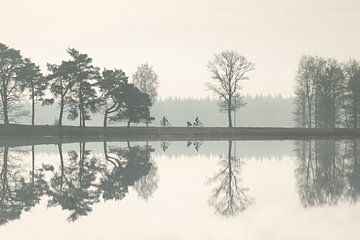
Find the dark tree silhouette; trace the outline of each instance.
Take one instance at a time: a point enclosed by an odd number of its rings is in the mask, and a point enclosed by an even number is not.
[[[17,75],[18,80],[22,82],[21,90],[24,91],[24,90],[29,91],[30,96],[29,97],[31,101],[31,125],[34,126],[35,124],[35,104],[37,100],[42,102],[46,100],[44,99],[45,93],[46,88],[47,90],[48,83],[47,79],[42,75],[40,68],[29,59],[24,59],[23,67],[22,67]]]
[[[122,70],[114,69],[116,70],[109,70],[105,69],[102,73],[102,78],[100,78],[98,83],[101,93],[102,93],[101,98],[105,107],[103,126],[107,128],[107,124],[109,117],[113,114],[115,114],[121,110],[124,104],[125,99],[124,98],[124,92],[128,83],[128,78]]]
[[[51,81],[50,90],[54,97],[54,99],[47,99],[45,102],[47,104],[52,104],[55,98],[60,100],[59,102],[60,108],[59,112],[58,125],[62,127],[63,118],[65,107],[69,100],[70,96],[71,90],[75,83],[74,79],[71,76],[72,71],[72,67],[70,63],[65,61],[62,61],[61,65],[49,64],[47,66],[50,73],[46,78]]]
[[[23,61],[19,51],[0,43],[0,91],[1,103],[0,101],[1,112],[0,117],[2,117],[5,125],[8,125],[11,119],[11,115],[15,118],[24,114],[19,106],[19,101],[22,94],[21,88],[22,82],[18,77],[18,75],[23,66]]]
[[[254,64],[250,62],[243,56],[234,51],[227,50],[215,55],[214,60],[208,63],[208,68],[211,73],[211,77],[213,81],[206,84],[207,89],[212,91],[218,96],[220,100],[219,105],[221,111],[227,112],[228,116],[228,121],[229,127],[232,127],[232,111],[236,111],[240,106],[244,104],[241,100],[240,89],[240,81],[248,79],[247,73],[254,70]]]
[[[151,105],[154,104],[157,98],[158,94],[158,86],[159,88],[158,76],[154,71],[152,66],[151,66],[147,63],[145,63],[138,66],[136,72],[132,75],[133,80],[133,84],[142,92],[148,95],[151,102]],[[153,119],[149,119],[148,118],[145,122],[147,127],[152,120]]]
[[[345,76],[341,65],[334,59],[326,59],[314,56],[303,56],[299,64],[297,76],[296,79],[295,96],[295,121],[299,127],[316,128],[333,128],[340,124],[342,117],[340,113],[343,103],[344,88]]]
[[[303,56],[300,61],[298,68],[296,79],[296,86],[295,91],[296,99],[295,97],[296,108],[295,112],[297,124],[302,127],[312,128],[314,120],[313,117],[314,105],[316,108],[316,101],[317,103],[316,94],[316,88],[317,84],[320,80],[321,76],[321,70],[325,64],[325,60],[319,57],[307,56]],[[318,112],[315,110],[316,114]]]
[[[97,93],[95,88],[96,82],[100,79],[99,68],[92,66],[92,59],[86,54],[79,53],[77,50],[70,48],[67,51],[71,58],[68,62],[70,66],[71,71],[70,75],[74,83],[69,100],[69,111],[68,120],[74,120],[79,117],[79,127],[85,127],[86,120],[90,120],[90,112],[94,113],[98,111],[98,107],[100,106],[100,100],[97,96]]]
[[[109,118],[112,121],[127,121],[127,126],[129,127],[131,123],[150,122],[155,119],[150,116],[150,110],[151,102],[148,95],[141,92],[141,91],[131,84],[127,84],[125,88],[123,98],[124,100],[122,108],[117,113],[117,114]]]
[[[351,60],[344,65],[344,69],[345,75],[346,80],[343,89],[343,106],[344,112],[345,126],[348,127],[358,128],[360,119],[360,63],[355,60]]]
[[[228,143],[228,148],[227,159],[221,162],[221,170],[208,180],[209,184],[219,184],[213,191],[212,195],[209,200],[209,204],[214,207],[216,213],[220,214],[227,217],[236,215],[241,212],[246,210],[253,202],[253,200],[247,196],[248,189],[241,186],[241,180],[239,179],[240,171],[240,160],[236,159],[236,155],[232,155],[232,142],[231,139]]]

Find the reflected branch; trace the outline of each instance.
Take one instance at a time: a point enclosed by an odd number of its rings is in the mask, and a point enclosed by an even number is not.
[[[220,214],[227,217],[236,215],[241,212],[245,211],[253,202],[253,200],[247,194],[248,189],[241,186],[240,183],[241,181],[239,177],[240,173],[240,160],[236,159],[235,155],[232,155],[232,141],[229,141],[228,146],[228,153],[227,158],[220,163],[222,167],[219,172],[212,177],[208,182],[210,184],[214,184],[218,183],[217,187],[213,191],[211,196],[209,200],[209,204],[214,208],[216,213]]]

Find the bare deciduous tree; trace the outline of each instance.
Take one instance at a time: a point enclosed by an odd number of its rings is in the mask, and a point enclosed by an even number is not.
[[[211,73],[211,77],[213,81],[206,84],[207,89],[212,91],[218,96],[220,100],[219,105],[221,111],[225,111],[228,115],[228,119],[229,127],[232,127],[232,118],[231,113],[244,104],[241,100],[240,87],[240,81],[248,79],[247,72],[254,70],[254,64],[249,61],[243,56],[232,50],[227,50],[215,55],[214,59],[208,64],[208,68]]]

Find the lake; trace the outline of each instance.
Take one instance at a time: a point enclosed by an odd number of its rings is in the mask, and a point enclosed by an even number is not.
[[[0,147],[1,190],[0,201],[0,238],[36,240],[45,239],[90,240],[115,239],[358,239],[360,232],[360,151],[360,140],[315,139],[291,141],[236,141],[122,142],[100,142],[14,147]]]

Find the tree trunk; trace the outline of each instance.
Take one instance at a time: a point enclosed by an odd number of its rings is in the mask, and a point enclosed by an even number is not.
[[[108,127],[107,126],[108,111],[106,110],[104,114],[103,125],[104,128]]]
[[[63,112],[64,108],[64,96],[61,97],[60,108],[60,112],[59,116],[58,125],[60,128],[62,125]]]
[[[7,181],[8,183],[7,177],[8,171],[7,166],[8,168],[8,157],[9,147],[5,147],[4,149],[3,158],[3,164],[2,169],[3,167],[2,172],[3,176],[1,176],[2,178],[3,189],[6,189]]]
[[[232,142],[230,139],[228,142],[228,171],[229,181],[228,186],[229,184],[229,189],[231,189],[232,183],[232,178],[233,180],[232,175],[233,174],[232,167],[232,158],[231,154],[232,150]]]
[[[32,145],[32,187],[34,187],[35,181],[35,147],[36,146]]]
[[[312,109],[311,102],[309,102],[310,101],[308,97],[308,108],[309,120],[309,126],[307,127],[312,128]]]
[[[129,128],[130,126],[130,122],[131,124],[130,119],[127,123],[127,127]]]
[[[82,186],[83,175],[84,171],[85,152],[85,144],[87,143],[83,142],[80,142],[79,145],[79,159],[80,157],[79,162],[79,176],[80,186]]]
[[[32,87],[32,88],[31,92],[32,91],[31,95],[32,105],[32,126],[36,125],[35,124],[35,100],[34,91],[34,87]]]
[[[354,125],[353,123],[354,128],[357,128],[358,126],[358,102],[356,101],[359,101],[355,98],[354,114]]]
[[[315,128],[318,128],[318,106],[317,108],[318,104],[318,98],[317,93],[315,93],[315,97],[314,110],[315,118],[314,116],[315,120],[315,122],[314,125],[315,123]]]
[[[83,114],[82,121],[82,126],[85,127],[86,126],[85,123],[86,120],[84,115]]]
[[[4,90],[4,94],[3,109],[4,121],[4,125],[9,125],[8,111],[8,107],[7,98],[6,90]]]
[[[228,109],[228,122],[229,126],[227,127],[232,128],[232,116],[231,111],[232,110]]]
[[[104,151],[105,159],[108,159],[107,142],[105,140],[103,143],[103,147]]]
[[[64,164],[63,157],[62,148],[62,144],[58,144],[58,149],[60,158],[61,170],[61,182],[60,191],[62,192],[63,185],[64,173]]]
[[[82,115],[81,108],[79,108],[79,126],[82,127]]]

